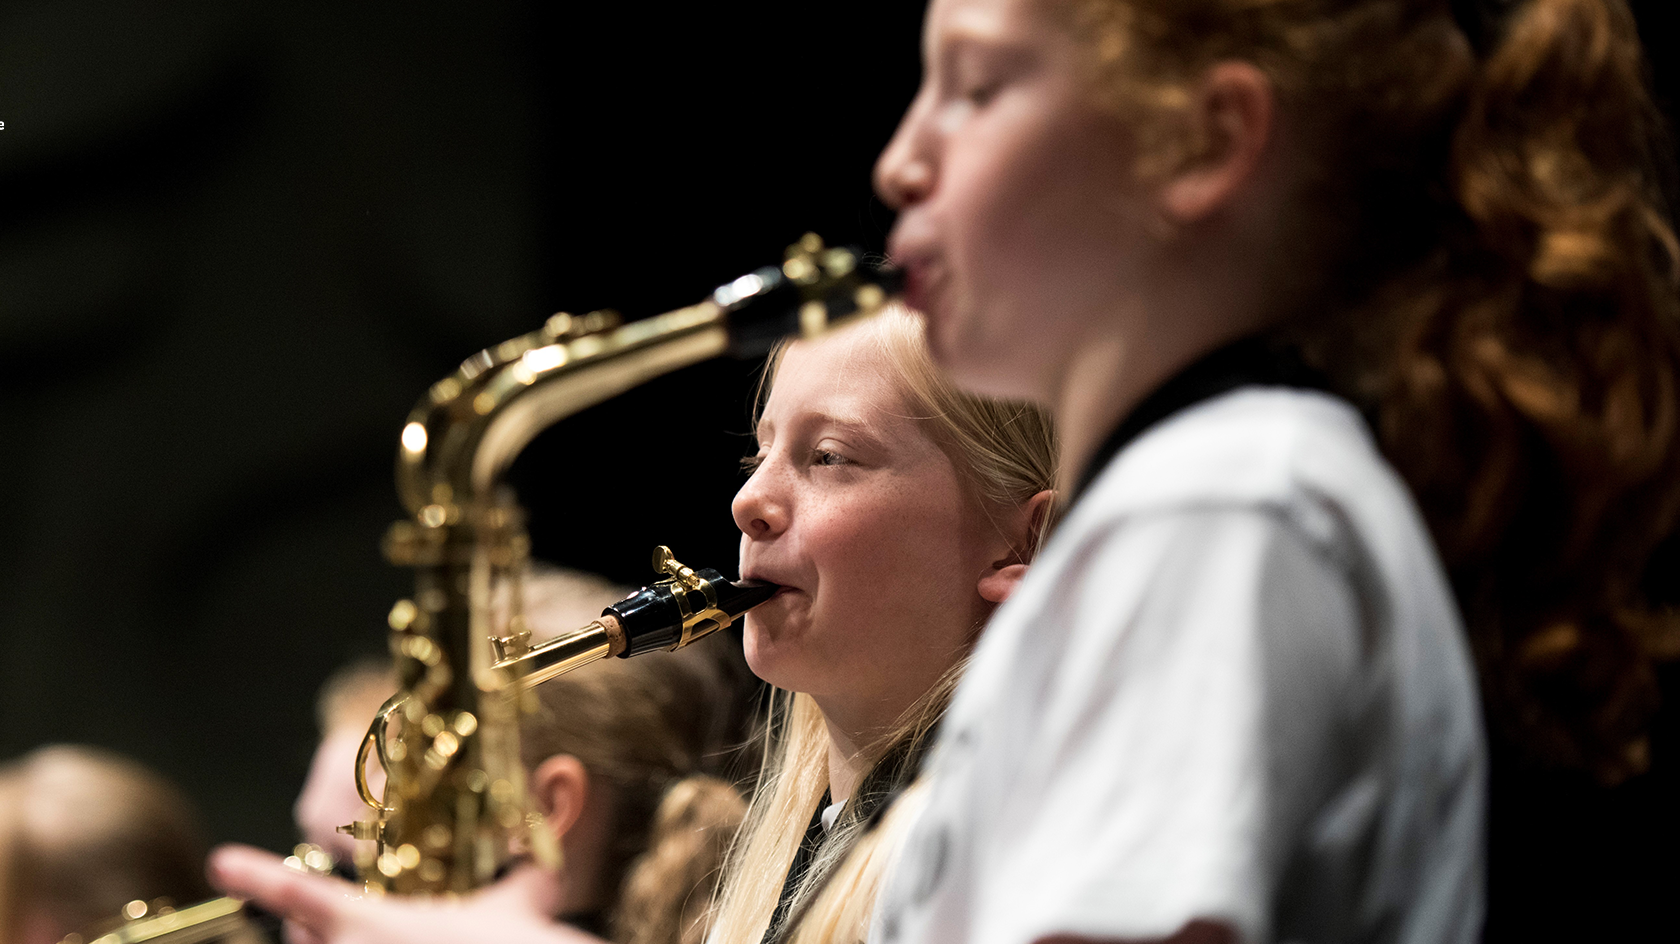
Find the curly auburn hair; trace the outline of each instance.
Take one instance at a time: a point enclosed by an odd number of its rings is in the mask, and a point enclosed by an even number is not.
[[[1263,69],[1315,152],[1295,221],[1317,282],[1289,287],[1288,309],[1334,312],[1285,327],[1317,361],[1374,413],[1384,450],[1411,486],[1429,522],[1466,616],[1491,723],[1541,762],[1587,769],[1610,783],[1646,768],[1648,724],[1657,704],[1655,662],[1680,655],[1680,614],[1652,606],[1640,590],[1655,547],[1675,530],[1680,504],[1680,256],[1663,193],[1668,154],[1633,17],[1624,0],[1136,0],[1083,0],[1072,5],[1089,43],[1098,94],[1140,120],[1144,174],[1170,169],[1203,145],[1176,131],[1172,116],[1188,106],[1187,85],[1218,60],[1240,58]]]

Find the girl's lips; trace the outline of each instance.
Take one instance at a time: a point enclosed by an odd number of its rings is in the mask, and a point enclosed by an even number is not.
[[[905,274],[903,296],[905,304],[911,309],[924,315],[930,315],[938,303],[939,289],[942,282],[940,269],[933,260],[924,258],[906,261],[902,266]]]
[[[771,598],[780,596],[792,590],[797,590],[797,587],[780,579],[754,571],[749,570],[742,573],[742,579],[777,585],[778,589]]]

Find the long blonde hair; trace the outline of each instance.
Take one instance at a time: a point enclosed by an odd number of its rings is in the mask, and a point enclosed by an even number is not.
[[[891,309],[853,330],[867,332],[898,372],[906,400],[923,429],[947,455],[981,507],[991,513],[1017,508],[1054,484],[1056,445],[1051,420],[1043,410],[1025,403],[976,397],[958,392],[928,357],[921,321],[903,309]],[[763,776],[727,864],[711,940],[717,944],[756,944],[764,937],[777,908],[785,878],[828,783],[828,735],[821,710],[810,695],[778,690],[772,698],[766,730]],[[951,697],[962,667],[960,662],[900,717],[889,733],[864,752],[870,768],[796,888],[788,915],[799,914],[802,903],[821,887],[867,824],[868,811],[913,777],[919,757]],[[758,400],[761,410],[781,359],[779,350],[767,364]],[[1042,521],[1030,554],[1045,530]],[[777,927],[774,936],[783,936],[788,928]]]
[[[928,801],[928,780],[921,777],[896,797],[874,825],[856,839],[840,862],[829,875],[822,888],[813,890],[801,912],[791,915],[787,944],[862,944],[867,938],[873,915],[874,905],[889,866]]]

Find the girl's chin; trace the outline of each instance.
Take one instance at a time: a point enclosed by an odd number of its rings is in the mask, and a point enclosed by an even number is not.
[[[797,633],[780,632],[781,627],[766,627],[762,621],[755,625],[750,618],[743,635],[743,650],[748,666],[756,677],[775,687],[796,691],[803,691],[809,676],[808,657]]]
[[[773,685],[777,683],[773,678],[778,661],[776,644],[769,638],[762,628],[750,621],[743,632],[743,650],[748,666],[755,676]]]

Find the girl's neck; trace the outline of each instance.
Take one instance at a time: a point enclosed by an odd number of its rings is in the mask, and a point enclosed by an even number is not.
[[[824,721],[828,736],[827,754],[829,789],[832,802],[842,802],[850,799],[873,762],[873,756],[869,749],[875,745],[897,715],[885,722],[862,721],[854,716],[841,715],[837,718],[829,708],[818,703],[823,709]]]
[[[1060,382],[1048,399],[1060,435],[1058,486],[1063,495],[1069,495],[1106,437],[1147,396],[1180,371],[1218,347],[1260,330],[1266,321],[1254,312],[1245,317],[1229,313],[1218,319],[1177,319],[1171,330],[1160,324],[1143,331],[1096,331],[1079,346],[1059,375]]]
[[[1168,375],[1162,367],[1152,370],[1119,338],[1083,346],[1062,376],[1062,386],[1052,397],[1051,408],[1057,423],[1060,445],[1058,460],[1058,490],[1063,495],[1071,495],[1086,466],[1107,434],[1149,391]]]

